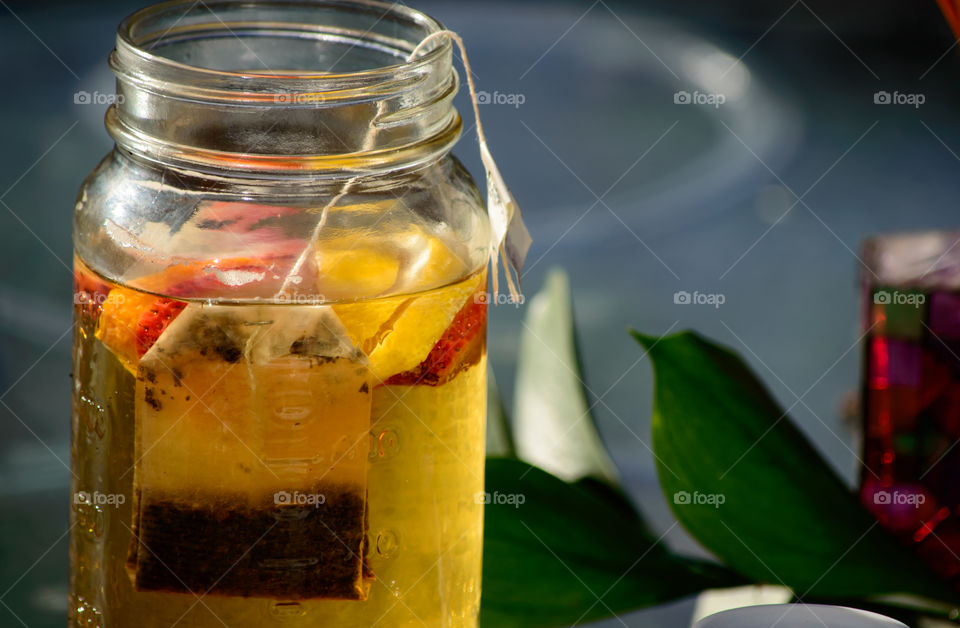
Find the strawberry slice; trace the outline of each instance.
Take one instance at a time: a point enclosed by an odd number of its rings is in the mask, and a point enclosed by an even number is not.
[[[475,293],[458,312],[449,326],[435,344],[425,359],[415,368],[389,377],[384,383],[388,385],[420,385],[439,386],[449,381],[462,371],[479,362],[483,354],[487,316],[487,306],[485,301],[477,298]]]
[[[242,257],[202,261],[181,262],[171,266],[163,271],[130,281],[131,287],[176,297],[214,299],[236,299],[265,297],[277,293],[293,261],[291,257],[253,258]]]
[[[121,287],[115,287],[110,293],[103,306],[96,333],[96,337],[114,353],[131,372],[135,372],[138,361],[154,344],[166,328],[186,306],[185,302],[170,299]]]
[[[166,328],[186,306],[186,302],[173,300],[165,298],[158,298],[140,317],[136,330],[136,336],[138,357],[142,357],[155,343]]]

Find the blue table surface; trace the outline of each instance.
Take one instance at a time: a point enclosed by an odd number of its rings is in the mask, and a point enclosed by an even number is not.
[[[465,36],[480,90],[524,97],[522,105],[490,104],[481,108],[486,133],[535,238],[523,280],[528,294],[539,288],[548,269],[560,265],[570,273],[588,386],[605,401],[595,410],[600,429],[630,488],[657,529],[666,530],[674,521],[660,493],[650,455],[638,439],[649,440],[652,371],[626,334],[627,326],[652,334],[691,327],[740,351],[786,407],[803,398],[790,414],[838,472],[852,484],[856,477],[857,434],[841,417],[841,407],[858,383],[861,350],[858,340],[858,247],[869,233],[928,228],[956,228],[960,165],[960,64],[945,26],[907,56],[822,25],[802,2],[777,23],[778,10],[757,25],[718,16],[681,15],[667,4],[610,4],[598,2],[461,3],[424,1],[422,7]],[[136,5],[116,2],[93,6],[22,4],[0,9],[0,54],[5,95],[0,101],[0,238],[0,600],[33,628],[62,625],[66,607],[69,378],[71,213],[78,184],[112,145],[101,124],[105,106],[73,104],[76,91],[111,93],[114,85],[106,64],[117,22]],[[490,360],[508,399],[522,310],[502,306],[492,312]],[[684,626],[693,603],[686,600],[613,619],[600,625]],[[878,91],[924,94],[922,106],[876,105],[873,96]],[[678,290],[723,294],[721,307],[674,304]],[[674,103],[677,91],[726,94],[722,105]],[[471,134],[455,150],[474,173],[483,172]],[[682,551],[704,554],[678,527],[665,540]],[[0,608],[0,625],[14,625],[13,618]],[[458,107],[469,117],[468,100],[461,94]]]

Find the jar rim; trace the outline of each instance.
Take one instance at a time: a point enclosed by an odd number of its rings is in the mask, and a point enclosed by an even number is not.
[[[331,72],[319,70],[233,70],[212,68],[179,61],[154,50],[159,42],[170,43],[171,34],[186,38],[203,39],[230,35],[240,39],[228,23],[220,19],[216,8],[301,9],[311,11],[328,10],[372,12],[378,15],[371,26],[361,32],[345,34],[348,41],[353,37],[352,49],[362,37],[380,45],[381,52],[393,45],[393,53],[410,53],[425,37],[445,29],[441,23],[424,12],[400,4],[373,0],[256,0],[240,3],[229,0],[210,0],[198,3],[193,0],[168,0],[141,9],[127,16],[118,27],[116,48],[110,59],[111,66],[118,77],[138,83],[148,83],[150,76],[162,79],[164,92],[215,100],[222,99],[235,101],[245,97],[260,103],[269,99],[257,98],[256,94],[325,94],[317,100],[329,100],[329,93],[336,93],[335,101],[347,100],[387,84],[394,84],[419,73],[452,52],[452,44],[444,37],[416,58],[359,70]],[[317,39],[333,30],[323,23],[285,22],[263,24],[255,22],[232,23],[247,28],[283,27],[300,37],[311,36]],[[406,26],[421,30],[422,36],[415,39],[377,36],[373,29],[387,18],[404,22]],[[181,20],[197,8],[207,10],[217,21],[198,25],[180,25]],[[150,25],[178,15],[174,23],[162,31],[151,30]],[[149,66],[149,71],[137,70]]]
[[[406,60],[424,39],[444,28],[437,20],[418,10],[380,0],[218,0],[171,0],[139,10],[121,22],[110,64],[118,79],[118,99],[106,116],[107,129],[119,145],[164,163],[259,173],[382,170],[430,158],[449,150],[460,135],[461,123],[453,103],[459,81],[452,65],[452,45],[448,38],[436,38],[414,60]],[[244,69],[260,63],[266,71]]]

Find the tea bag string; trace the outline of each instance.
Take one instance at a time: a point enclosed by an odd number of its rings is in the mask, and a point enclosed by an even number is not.
[[[456,32],[444,29],[433,33],[424,38],[407,57],[408,63],[414,60],[429,44],[438,39],[446,37],[455,43],[460,51],[463,64],[467,79],[469,93],[470,93],[472,106],[475,116],[478,138],[481,144],[486,144],[486,140],[481,122],[478,104],[477,93],[474,80],[465,45],[462,39]]]
[[[519,209],[495,163],[487,145],[479,110],[477,92],[464,42],[455,31],[441,30],[427,36],[413,49],[406,59],[408,63],[413,61],[425,48],[438,39],[446,37],[455,43],[460,50],[475,118],[482,161],[486,170],[488,193],[488,213],[490,218],[492,235],[490,260],[494,293],[497,299],[499,278],[498,257],[502,256],[504,260],[504,271],[512,298],[520,303],[523,299],[520,289],[520,272],[531,242],[531,238],[521,218]],[[362,175],[355,175],[346,182],[340,192],[325,205],[309,242],[286,277],[275,299],[282,299],[289,295],[292,286],[303,281],[299,274],[319,239],[330,209],[351,191]],[[372,121],[363,142],[363,150],[371,149],[375,134],[377,120],[384,114],[385,100],[377,102],[377,112]],[[510,271],[516,274],[516,282]]]
[[[483,128],[479,108],[479,101],[466,47],[461,37],[455,31],[441,30],[427,36],[417,45],[407,58],[408,62],[414,60],[422,50],[438,38],[449,38],[459,48],[466,76],[474,114],[481,157],[486,173],[487,185],[487,206],[492,232],[490,256],[493,289],[496,300],[499,296],[499,276],[498,261],[501,256],[504,262],[504,270],[511,296],[515,302],[522,302],[523,298],[520,289],[521,270],[528,250],[532,241],[522,219],[518,205],[506,184],[490,152]]]
[[[280,289],[274,297],[275,301],[289,298],[292,287],[302,282],[300,272],[312,252],[319,243],[321,233],[324,227],[331,208],[336,206],[342,198],[351,192],[355,184],[362,178],[363,174],[358,174],[347,180],[341,189],[322,209],[320,218],[317,223],[306,246],[287,275]],[[385,99],[377,102],[377,112],[370,124],[363,142],[361,152],[365,152],[373,148],[372,144],[375,136],[375,123],[385,111]]]
[[[290,296],[290,292],[293,286],[302,282],[300,273],[310,254],[317,245],[329,214],[329,210],[337,205],[343,197],[350,193],[355,185],[363,175],[358,174],[347,180],[341,189],[322,209],[320,218],[312,233],[307,245],[301,253],[285,279],[280,289],[274,298],[280,300]],[[376,132],[376,123],[385,112],[386,99],[377,102],[377,110],[364,137],[361,152],[372,150]],[[419,46],[408,56],[408,62],[414,58],[419,48]]]

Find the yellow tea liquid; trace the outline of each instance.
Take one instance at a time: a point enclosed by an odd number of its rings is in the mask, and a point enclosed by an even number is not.
[[[80,628],[338,627],[476,627],[480,593],[486,385],[484,271],[437,290],[356,302],[264,304],[250,300],[215,302],[192,300],[166,284],[144,281],[121,287],[98,276],[77,260],[73,379],[70,626]],[[183,267],[174,271],[180,284],[209,279]]]

